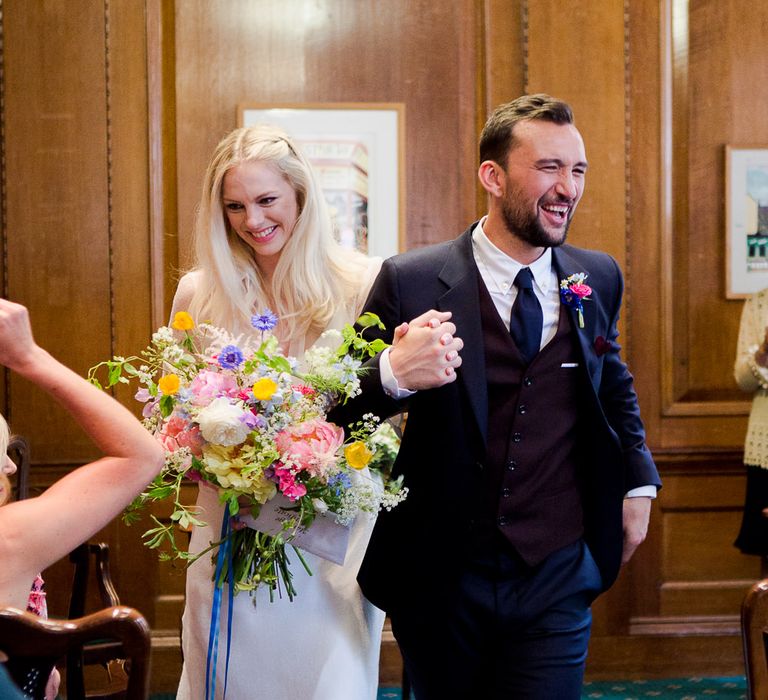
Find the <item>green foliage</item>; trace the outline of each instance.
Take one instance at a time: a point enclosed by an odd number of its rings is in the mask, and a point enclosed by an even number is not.
[[[348,324],[342,329],[342,343],[339,348],[337,354],[340,358],[347,354],[355,359],[363,361],[375,356],[385,349],[388,345],[382,339],[366,340],[363,336],[365,331],[371,328],[376,328],[383,331],[385,327],[378,316],[367,311],[358,318],[356,324],[361,329],[357,332],[354,327]]]

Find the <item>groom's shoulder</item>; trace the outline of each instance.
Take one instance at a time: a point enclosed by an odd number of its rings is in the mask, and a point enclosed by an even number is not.
[[[565,244],[559,247],[560,254],[564,255],[581,264],[587,269],[601,270],[603,271],[614,270],[620,273],[620,267],[615,259],[609,254],[603,251],[579,247],[569,244]]]
[[[393,256],[385,261],[385,265],[389,264],[401,271],[416,271],[429,269],[435,266],[441,266],[452,253],[467,243],[465,239],[471,228],[456,237],[447,240],[411,249],[403,253]]]

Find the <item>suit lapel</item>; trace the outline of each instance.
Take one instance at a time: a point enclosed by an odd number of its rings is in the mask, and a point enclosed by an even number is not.
[[[452,320],[457,329],[457,334],[464,342],[464,347],[461,353],[462,364],[458,372],[458,381],[463,384],[484,443],[487,436],[488,408],[486,375],[485,370],[485,354],[479,308],[478,275],[472,251],[471,232],[474,225],[454,241],[443,268],[438,276],[448,289],[438,300],[438,310],[451,310]]]
[[[584,327],[580,328],[578,313],[576,309],[569,308],[564,305],[561,307],[570,314],[574,329],[576,330],[586,368],[596,393],[598,389],[597,380],[598,359],[593,347],[593,341],[599,335],[596,330],[596,323],[598,315],[596,311],[601,302],[598,289],[593,285],[589,300],[583,301],[583,313]],[[578,261],[565,250],[561,248],[553,248],[553,265],[557,275],[559,285],[560,281],[575,273],[590,273]],[[598,282],[596,280],[588,279],[586,284]]]

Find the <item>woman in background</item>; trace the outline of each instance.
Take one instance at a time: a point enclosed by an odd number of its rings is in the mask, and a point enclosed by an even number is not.
[[[104,456],[67,474],[38,497],[11,503],[0,508],[0,607],[27,608],[31,588],[39,572],[60,559],[105,526],[130,502],[159,471],[164,461],[163,449],[127,410],[110,397],[61,364],[34,342],[26,308],[0,298],[0,363],[47,392],[69,412],[102,452]],[[7,456],[9,431],[4,419],[0,415],[0,457],[4,466],[0,471],[0,496],[6,499],[10,489],[7,475],[14,472],[16,467]],[[31,687],[29,678],[15,674],[16,681],[29,688],[30,697],[44,697],[44,686],[49,672],[35,675],[40,681]],[[8,667],[15,673],[12,658]]]
[[[196,320],[209,322],[235,333],[255,333],[250,318],[269,308],[280,319],[274,332],[284,354],[299,358],[327,330],[355,321],[382,261],[340,247],[332,237],[331,222],[313,172],[304,155],[283,131],[267,125],[235,129],[217,145],[206,173],[195,228],[196,267],[179,281],[173,311],[188,311]],[[296,599],[277,598],[271,603],[267,589],[258,589],[254,600],[245,592],[235,596],[227,693],[229,700],[374,700],[377,694],[379,649],[384,614],[363,597],[355,578],[374,523],[374,517],[358,517],[353,526],[343,567],[305,552],[311,578],[290,551]],[[213,590],[211,557],[206,554],[188,568],[182,638],[184,661],[178,699],[198,700],[204,693]],[[207,527],[193,529],[190,551],[199,552],[217,540],[224,512],[213,489],[201,486],[197,502]],[[220,619],[220,639],[226,639],[227,602],[224,594]],[[217,665],[217,696],[224,689],[224,662]]]
[[[741,389],[752,394],[752,402],[744,450],[744,461],[747,472],[747,482],[742,524],[735,544],[743,553],[763,556],[763,573],[768,574],[765,558],[768,554],[768,288],[755,294],[745,302],[742,312],[734,371],[735,378]]]

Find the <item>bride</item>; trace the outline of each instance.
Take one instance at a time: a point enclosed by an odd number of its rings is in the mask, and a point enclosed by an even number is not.
[[[267,125],[235,129],[217,145],[205,176],[195,229],[196,267],[180,279],[172,311],[188,311],[196,320],[209,322],[235,333],[252,333],[251,316],[269,307],[280,319],[274,331],[284,354],[300,358],[326,329],[340,328],[356,319],[382,261],[337,246],[316,178],[305,156],[283,131]],[[257,590],[255,599],[244,592],[234,597],[227,696],[231,700],[361,700],[377,698],[380,637],[385,615],[364,598],[355,579],[375,518],[363,515],[354,522],[343,567],[304,551],[311,578],[297,560],[290,563],[297,595],[293,601],[275,596],[273,603],[264,587]],[[182,639],[184,663],[177,698],[199,700],[204,693],[213,590],[211,558],[206,554],[188,568]],[[209,525],[193,529],[190,551],[200,552],[217,539],[224,511],[213,489],[203,487],[199,493],[200,518]],[[220,650],[216,682],[217,696],[224,690],[224,649]],[[223,595],[219,639],[226,639],[227,602]]]

